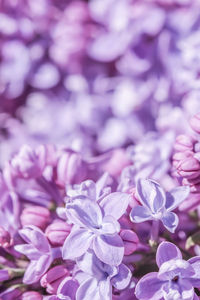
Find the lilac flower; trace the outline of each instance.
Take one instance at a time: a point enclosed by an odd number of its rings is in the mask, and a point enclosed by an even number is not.
[[[198,256],[192,258],[187,261],[182,259],[182,255],[179,249],[173,244],[169,242],[162,242],[159,246],[157,251],[156,258],[157,264],[159,268],[159,272],[153,272],[146,275],[140,279],[136,286],[135,294],[139,300],[153,300],[157,299],[174,300],[189,300],[198,299],[198,298],[194,291],[194,287],[200,287],[200,257]]]
[[[175,188],[170,192],[165,193],[165,192],[159,184],[152,180],[140,179],[137,183],[137,194],[142,206],[137,206],[133,208],[130,214],[131,221],[138,223],[143,222],[149,220],[161,220],[166,229],[173,233],[178,225],[178,217],[175,213],[171,212],[177,207],[188,197],[189,193],[189,187],[184,186]]]
[[[91,247],[99,259],[105,263],[112,265],[119,265],[122,261],[124,253],[124,247],[122,239],[118,234],[120,230],[120,225],[117,221],[125,212],[130,200],[130,196],[128,194],[115,192],[108,195],[101,200],[99,204],[93,201],[88,197],[83,198],[79,196],[70,203],[66,204],[66,210],[68,221],[74,224],[70,234],[66,239],[63,248],[63,259],[73,259],[81,256]]]
[[[22,146],[18,154],[14,156],[12,160],[11,161],[11,166],[13,173],[17,176],[24,178],[35,178],[41,176],[44,169],[46,165],[46,159],[47,151],[46,147],[42,145],[36,148],[38,149],[34,150],[30,147],[27,145],[23,145],[25,146]]]
[[[170,163],[169,159],[171,154],[174,141],[174,132],[169,131],[161,135],[159,133],[151,132],[146,134],[140,141],[140,142],[133,146],[130,146],[127,151],[134,165],[129,166],[122,171],[121,178],[118,190],[125,191],[134,186],[138,179],[143,178],[151,178],[155,180],[162,180],[168,178],[167,172],[170,168]],[[168,180],[164,180],[164,184],[165,182]]]
[[[15,248],[17,251],[25,255],[30,259],[30,263],[24,275],[23,282],[27,284],[30,284],[38,281],[41,277],[48,269],[52,262],[54,258],[54,256],[48,241],[47,239],[41,230],[35,226],[26,226],[19,231],[20,236],[28,243],[26,244],[16,245]]]
[[[119,266],[111,266],[104,263],[99,260],[96,256],[93,251],[89,251],[78,259],[77,262],[78,266],[82,272],[77,275],[77,279],[81,282],[79,287],[77,291],[76,300],[93,300],[91,299],[99,300],[103,299],[106,300],[110,300],[112,293],[112,286],[119,290],[123,290],[129,285],[131,278],[131,272],[127,266],[121,263]]]
[[[101,201],[106,195],[110,194],[111,190],[111,189],[108,185],[110,177],[106,171],[98,180],[96,183],[92,180],[88,180],[84,181],[80,184],[77,184],[72,187],[72,189],[67,189],[67,194],[70,198],[71,202],[72,201],[78,197],[79,197],[83,198],[81,199],[88,198],[92,201],[97,202]]]

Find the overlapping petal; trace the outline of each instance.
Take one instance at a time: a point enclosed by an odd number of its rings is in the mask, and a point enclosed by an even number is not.
[[[93,248],[96,255],[100,260],[107,264],[112,265],[119,265],[122,261],[124,253],[124,245],[122,240],[120,236],[118,235],[112,236],[108,236],[102,235],[95,237],[95,238],[93,242]]]
[[[66,239],[63,246],[62,251],[62,255],[63,259],[73,259],[77,258],[81,256],[87,251],[91,244],[94,237],[93,233],[88,231],[87,229],[81,228],[74,226],[71,232]]]
[[[173,243],[167,242],[162,242],[159,246],[157,250],[156,257],[156,261],[159,268],[164,262],[175,259],[182,259],[182,255],[181,252],[178,247],[176,247]]]
[[[165,205],[166,201],[166,196],[164,190],[161,188],[159,184],[152,180],[140,179],[139,179],[137,183],[137,194],[142,204],[147,207],[148,209],[154,213],[156,213],[162,209]]]
[[[129,194],[119,192],[115,192],[113,193],[112,193],[103,198],[104,199],[100,202],[100,206],[103,208],[105,216],[106,215],[110,215],[114,217],[117,220],[124,214],[126,210],[131,199]]]
[[[163,282],[159,280],[158,280],[156,272],[153,272],[146,275],[140,279],[136,286],[135,293],[137,298],[141,300],[159,300],[161,299],[163,295],[162,288]]]

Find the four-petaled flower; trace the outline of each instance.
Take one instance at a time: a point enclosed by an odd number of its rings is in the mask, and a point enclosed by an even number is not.
[[[31,261],[24,275],[23,282],[27,284],[31,284],[38,281],[41,277],[49,268],[53,260],[53,255],[52,250],[47,239],[44,234],[40,229],[33,225],[29,226],[26,226],[19,231],[20,236],[28,243],[26,244],[16,245],[15,248],[17,251],[27,256]]]
[[[139,205],[133,208],[130,214],[131,221],[138,223],[143,222],[149,220],[160,220],[163,224],[166,229],[173,233],[178,225],[178,217],[175,213],[171,212],[182,203],[188,196],[190,190],[188,186],[183,186],[175,188],[169,192],[165,192],[159,184],[152,180],[144,179],[139,179],[137,183],[137,196],[141,202],[142,206]]]
[[[93,249],[97,257],[102,261],[110,265],[119,265],[122,261],[124,253],[124,245],[122,239],[118,234],[120,230],[120,225],[117,220],[125,213],[131,197],[125,193],[116,192],[110,194],[105,197],[98,203],[88,197],[83,198],[78,196],[70,203],[66,204],[66,210],[68,221],[74,224],[70,234],[66,239],[63,248],[63,259],[74,259],[83,255],[89,248]]]
[[[193,257],[187,261],[182,259],[182,255],[179,249],[173,244],[169,242],[162,242],[159,246],[157,250],[156,257],[156,261],[159,268],[159,272],[152,272],[146,275],[140,279],[136,286],[136,290],[135,291],[136,295],[139,300],[158,300],[162,299],[169,300],[193,300],[198,298],[194,291],[194,287],[200,287],[200,256]]]
[[[77,291],[76,300],[110,300],[112,297],[112,286],[118,290],[122,290],[126,288],[129,284],[132,276],[131,272],[127,266],[121,263],[119,266],[111,266],[104,263],[99,260],[96,256],[93,251],[89,251],[77,260],[77,264],[81,271],[80,273],[77,273],[77,278],[80,282],[80,286]]]

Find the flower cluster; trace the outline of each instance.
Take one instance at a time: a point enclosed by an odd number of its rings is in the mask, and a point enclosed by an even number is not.
[[[200,300],[200,88],[199,82],[200,66],[200,0],[19,0],[0,0],[0,94],[0,300]]]
[[[177,186],[169,191],[165,191],[158,182],[151,179],[140,179],[126,191],[120,191],[122,177],[109,174],[107,170],[112,170],[112,174],[121,168],[121,173],[124,168],[115,153],[111,152],[106,158],[101,156],[85,160],[80,154],[64,149],[59,149],[50,145],[42,145],[33,149],[25,144],[3,168],[1,176],[1,225],[0,229],[1,261],[0,277],[5,286],[0,294],[1,299],[43,299],[100,300],[123,299],[130,296],[139,299],[170,299],[193,299],[195,294],[194,289],[199,287],[199,272],[200,256],[190,258],[188,262],[182,259],[181,251],[173,244],[162,239],[181,239],[176,236],[177,227],[180,236],[182,231],[182,222],[178,225],[182,217],[178,212],[172,212],[188,199],[190,191],[188,186]],[[137,274],[142,271],[145,265],[151,264],[158,244],[156,260],[161,271],[147,274],[137,283],[139,278]],[[189,215],[185,217],[189,222]],[[188,252],[188,257],[193,254]],[[151,286],[150,292],[147,286]]]

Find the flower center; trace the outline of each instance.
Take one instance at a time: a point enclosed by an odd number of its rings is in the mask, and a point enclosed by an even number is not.
[[[179,279],[179,276],[175,276],[172,280],[173,282],[177,283]]]

